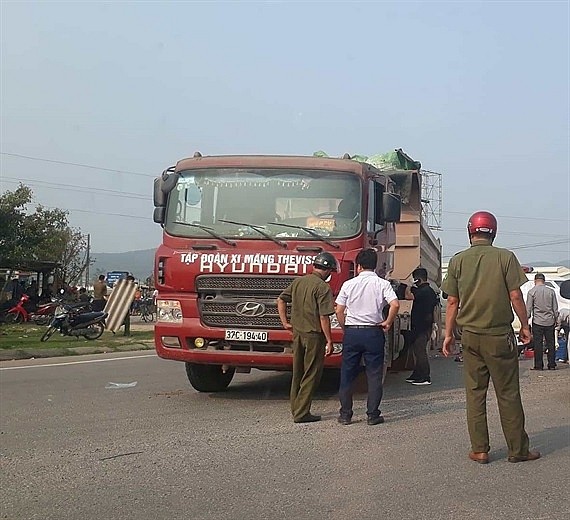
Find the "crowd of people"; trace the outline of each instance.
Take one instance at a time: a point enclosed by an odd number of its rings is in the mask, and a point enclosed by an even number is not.
[[[442,350],[445,357],[456,354],[456,327],[461,327],[468,431],[471,442],[468,458],[480,464],[488,463],[490,450],[486,401],[490,380],[495,388],[501,422],[508,449],[508,461],[514,463],[537,460],[541,453],[530,449],[519,385],[519,351],[512,325],[515,312],[521,324],[518,340],[529,345],[533,339],[529,317],[534,331],[535,369],[542,370],[543,341],[548,353],[548,369],[555,370],[554,332],[560,337],[568,337],[568,310],[558,312],[554,291],[544,286],[544,274],[536,274],[534,288],[525,302],[520,288],[528,280],[512,251],[492,246],[497,230],[497,220],[490,212],[480,211],[471,216],[467,225],[470,247],[451,258],[442,289],[447,298],[446,326]],[[277,298],[277,307],[283,327],[292,331],[293,373],[290,394],[291,413],[294,423],[318,422],[322,417],[311,412],[312,399],[321,377],[325,358],[333,353],[330,318],[333,314],[344,331],[339,392],[340,404],[338,422],[342,425],[353,424],[353,384],[361,370],[365,371],[368,384],[366,410],[367,424],[372,426],[385,423],[380,408],[383,392],[385,332],[391,327],[399,309],[399,300],[390,283],[375,274],[377,255],[374,249],[363,249],[356,257],[356,276],[343,284],[335,301],[327,281],[337,269],[337,261],[332,254],[323,251],[314,258],[312,272],[293,281]],[[413,300],[411,328],[405,341],[414,361],[414,370],[406,380],[417,387],[431,385],[430,365],[427,351],[440,298],[428,283],[427,271],[420,267],[413,272],[411,283],[406,287],[405,298]],[[290,319],[286,312],[290,304]]]
[[[105,274],[101,274],[89,289],[83,286],[64,284],[55,287],[53,283],[47,283],[43,288],[39,286],[36,278],[22,278],[14,277],[5,284],[3,291],[3,301],[0,308],[6,309],[15,305],[24,294],[28,296],[26,307],[34,310],[38,305],[49,302],[56,297],[66,303],[90,303],[93,311],[102,311],[112,291],[107,282]],[[151,300],[155,306],[158,291],[153,288],[137,285],[131,309],[132,313],[136,312],[143,300]],[[130,281],[135,282],[135,278],[129,274]]]

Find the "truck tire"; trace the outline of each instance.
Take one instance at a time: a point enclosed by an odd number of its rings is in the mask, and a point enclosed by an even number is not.
[[[228,386],[233,378],[235,372],[235,368],[231,367],[224,373],[221,365],[206,365],[190,363],[185,363],[187,376],[193,388],[200,392],[217,392],[224,391]]]

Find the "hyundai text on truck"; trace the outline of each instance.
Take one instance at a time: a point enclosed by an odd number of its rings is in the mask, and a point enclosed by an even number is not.
[[[236,372],[250,372],[252,368],[272,370],[289,370],[292,364],[291,332],[282,328],[275,299],[295,278],[311,272],[313,258],[322,251],[333,253],[340,268],[329,280],[335,296],[344,281],[355,275],[355,257],[362,248],[375,248],[378,256],[377,274],[392,281],[396,289],[420,263],[428,268],[432,280],[439,283],[441,247],[422,221],[420,187],[420,166],[398,149],[396,157],[402,166],[383,171],[367,163],[345,158],[277,156],[206,156],[196,153],[164,171],[154,182],[154,221],[163,227],[163,238],[155,256],[155,282],[159,292],[155,330],[155,346],[159,357],[185,362],[188,380],[197,391],[213,392],[225,390]],[[407,301],[387,336],[386,367],[397,359],[403,347],[402,330],[408,330],[410,305]],[[325,359],[325,368],[338,368],[341,364],[342,330],[332,315],[333,354]]]

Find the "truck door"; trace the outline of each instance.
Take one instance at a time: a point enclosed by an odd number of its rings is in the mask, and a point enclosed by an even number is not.
[[[367,232],[370,246],[376,248],[378,260],[376,272],[380,276],[384,278],[393,270],[393,250],[387,243],[387,236],[385,232],[385,223],[378,220],[378,216],[381,212],[377,206],[381,203],[385,188],[383,184],[377,180],[369,180],[368,191]]]

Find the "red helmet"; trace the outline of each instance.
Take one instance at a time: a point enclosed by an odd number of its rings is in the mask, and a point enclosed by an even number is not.
[[[496,237],[497,227],[497,221],[494,215],[486,211],[478,211],[472,215],[469,219],[467,226],[469,237],[472,237],[474,234],[479,233],[488,234],[492,238]]]

